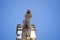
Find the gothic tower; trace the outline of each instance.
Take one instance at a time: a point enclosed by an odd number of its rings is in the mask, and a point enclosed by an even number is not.
[[[29,9],[28,10],[25,15],[25,19],[23,20],[23,24],[17,24],[16,36],[16,40],[36,40],[36,30],[35,25],[31,24],[30,23],[30,19],[32,16],[32,15]]]

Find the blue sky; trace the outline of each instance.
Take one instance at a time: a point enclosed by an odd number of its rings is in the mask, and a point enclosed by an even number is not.
[[[36,32],[37,40],[60,40],[60,0],[0,0],[0,40],[15,40],[16,38],[16,28],[17,24],[21,24],[24,18],[25,12],[26,14],[27,9],[30,9],[33,17],[32,17],[30,21],[31,21],[31,24],[35,24],[36,28]]]

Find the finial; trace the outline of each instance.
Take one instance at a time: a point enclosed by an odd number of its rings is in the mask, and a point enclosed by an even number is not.
[[[27,14],[31,13],[29,8],[27,11]]]

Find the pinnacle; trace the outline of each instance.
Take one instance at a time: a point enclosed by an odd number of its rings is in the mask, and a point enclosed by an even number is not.
[[[27,11],[28,14],[31,13],[29,8]]]

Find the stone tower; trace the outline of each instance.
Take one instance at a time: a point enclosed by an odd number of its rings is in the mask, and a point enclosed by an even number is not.
[[[36,30],[35,25],[31,24],[30,23],[30,19],[32,16],[32,15],[29,9],[28,10],[25,15],[25,19],[23,20],[23,24],[17,24],[16,36],[16,40],[36,40]]]

